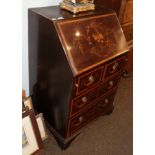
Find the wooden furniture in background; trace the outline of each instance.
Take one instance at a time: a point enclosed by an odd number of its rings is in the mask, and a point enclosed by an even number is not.
[[[24,99],[26,98],[26,92],[23,88],[22,91],[22,109],[23,111],[25,107],[24,103]]]
[[[53,7],[34,8],[29,10],[29,68],[30,94],[32,96],[34,107],[38,112],[43,112],[46,123],[49,129],[54,135],[60,147],[64,149],[68,147],[71,142],[79,133],[81,128],[101,115],[110,114],[114,108],[113,103],[118,84],[125,62],[128,51],[128,46],[115,12],[109,9],[97,8],[96,10],[82,13],[75,15],[67,11],[59,9],[59,6],[51,6]]]
[[[133,0],[95,0],[96,7],[97,6],[101,6],[105,7],[110,8],[116,11],[117,14],[126,38],[129,46],[130,50],[128,54],[128,61],[125,67],[124,72],[124,76],[126,76],[132,71],[133,67]]]

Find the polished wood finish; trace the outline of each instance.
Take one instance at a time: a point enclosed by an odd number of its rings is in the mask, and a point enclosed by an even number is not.
[[[113,101],[121,74],[126,61],[125,59],[129,49],[124,35],[122,31],[116,15],[114,11],[108,9],[98,8],[94,11],[86,12],[75,15],[59,8],[58,6],[51,6],[53,7],[34,8],[29,10],[29,69],[30,93],[32,96],[34,107],[38,112],[42,112],[49,128],[56,138],[60,146],[66,148],[70,143],[79,133],[81,128],[85,126],[89,122],[102,114],[110,113],[113,108]]]
[[[92,90],[91,88],[91,91],[86,92],[83,94],[73,99],[71,103],[70,117],[74,116],[78,113],[80,113],[83,109],[87,109],[89,106],[93,105],[96,100],[98,99],[104,94],[108,91],[110,91],[112,89],[117,87],[118,82],[120,78],[120,76],[113,78],[104,83],[99,85],[100,86],[95,87],[94,86]]]
[[[133,0],[122,0],[121,8],[120,10],[119,19],[121,23],[122,27],[124,31],[125,36],[127,40],[128,44],[130,48],[130,50],[127,57],[128,60],[125,66],[124,71],[125,72],[124,76],[126,76],[132,72],[133,68]]]
[[[119,19],[122,25],[123,24],[129,23],[133,21],[133,0],[122,0],[121,5],[121,6],[119,14]]]
[[[97,7],[99,6],[105,8],[110,8],[116,11],[117,14],[123,30],[129,46],[130,46],[130,49],[133,49],[133,0],[95,0],[95,3]],[[128,56],[127,56],[128,61],[126,67],[125,65],[124,73],[128,74],[132,72],[133,64],[133,50],[130,50]]]
[[[72,118],[69,122],[68,135],[71,135],[81,128],[89,122],[94,119],[99,115],[105,112],[103,111],[106,111],[106,108],[108,108],[110,104],[113,104],[114,97],[115,93],[115,91],[111,92],[110,93],[110,94],[104,96],[96,102],[96,104],[92,106],[86,111],[84,111],[77,116]]]
[[[121,73],[122,70],[124,66],[124,58],[126,57],[122,57],[119,59],[117,59],[113,61],[112,62],[105,65],[105,70],[104,79],[108,79],[107,78],[114,75],[115,74]]]
[[[129,52],[128,52],[126,61],[128,62],[125,63],[124,72],[124,77],[128,77],[129,75],[127,74],[133,71],[133,49],[131,45]]]
[[[121,5],[121,0],[95,0],[94,2],[97,8],[98,6],[101,7],[102,6],[106,8],[110,8],[116,11],[117,15],[119,15],[119,13]]]
[[[128,40],[128,45],[131,46],[132,46],[133,34],[133,25],[131,21],[130,23],[124,24],[123,23],[122,28],[124,32],[127,42]]]
[[[127,44],[123,34],[120,32],[121,28],[116,17],[115,13],[108,12],[107,14],[92,16],[90,17],[71,20],[65,21],[61,20],[57,21],[54,22],[56,26],[58,31],[60,32],[59,36],[64,46],[66,56],[67,56],[74,75],[81,73],[89,67],[91,67],[95,64],[101,63],[102,61],[115,55],[125,51],[128,50]],[[68,31],[70,32],[68,35]],[[116,36],[117,33],[117,38]]]
[[[103,67],[98,67],[98,68],[90,72],[88,72],[79,76],[77,82],[78,80],[77,85],[77,90],[76,94],[78,95],[79,93],[83,92],[91,87],[96,85],[101,82],[102,68]]]

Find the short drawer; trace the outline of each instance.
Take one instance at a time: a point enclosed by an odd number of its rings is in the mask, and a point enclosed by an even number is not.
[[[127,24],[122,25],[122,28],[123,30],[127,41],[129,41],[133,40],[133,24],[131,23]]]
[[[81,111],[87,108],[92,104],[98,99],[106,93],[117,86],[118,82],[120,78],[120,76],[119,76],[117,77],[116,77],[112,79],[111,79],[105,83],[104,83],[90,91],[72,100],[70,113],[70,117],[74,116],[75,115]]]
[[[121,73],[121,71],[122,71],[125,60],[123,59],[125,59],[124,55],[123,57],[116,59],[109,63],[105,65],[105,72],[103,78],[104,80],[113,76],[114,75]]]
[[[88,72],[81,75],[77,78],[77,83],[74,85],[77,87],[76,94],[77,95],[83,92],[87,89],[91,88],[91,87],[96,85],[101,81],[102,69],[104,67],[100,67],[94,70],[91,70]]]

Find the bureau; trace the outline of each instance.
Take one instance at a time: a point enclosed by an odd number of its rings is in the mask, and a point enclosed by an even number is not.
[[[129,49],[121,27],[114,11],[97,7],[94,11],[85,12],[74,15],[68,11],[62,10],[57,6],[50,7],[34,8],[28,10],[29,54],[29,85],[34,107],[38,112],[42,112],[46,121],[46,125],[53,134],[57,141],[60,147],[64,149],[67,148],[72,141],[81,131],[81,129],[101,115],[110,114],[113,110],[114,107],[113,102],[121,74],[126,61],[126,57]]]

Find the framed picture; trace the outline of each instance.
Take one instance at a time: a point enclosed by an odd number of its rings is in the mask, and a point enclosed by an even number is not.
[[[34,112],[31,108],[31,110],[26,111],[22,113],[22,155],[32,155],[37,152],[39,152],[42,148],[43,150],[43,145],[40,134],[38,126],[36,120],[34,113]]]
[[[24,100],[23,98],[23,102],[24,106],[30,108],[28,109],[33,109],[33,106],[31,97],[26,97]]]
[[[36,114],[36,119],[40,133],[42,140],[43,140],[47,139],[48,135],[47,134],[45,125],[44,118],[42,113],[41,113],[37,115]]]

